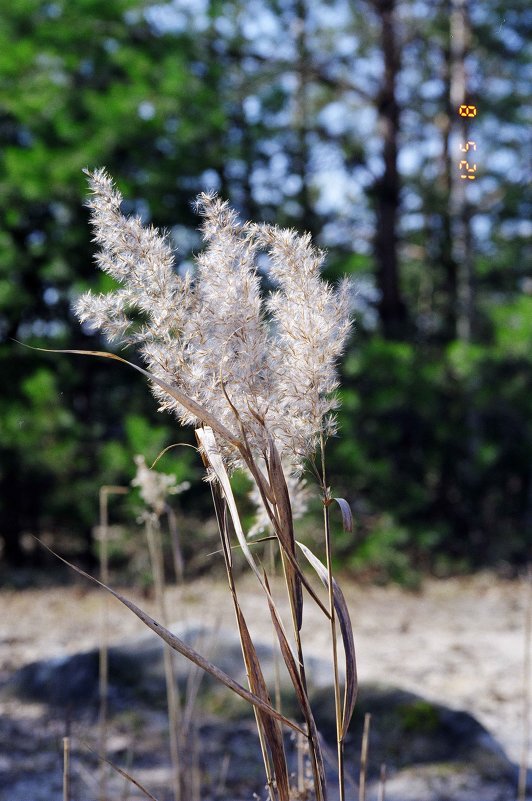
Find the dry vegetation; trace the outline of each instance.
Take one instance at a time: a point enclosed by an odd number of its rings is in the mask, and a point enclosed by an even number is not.
[[[154,491],[154,475],[144,468],[149,499],[146,526],[157,601],[155,612],[110,588],[108,592],[164,641],[173,774],[173,801],[190,801],[194,791],[183,765],[189,732],[181,724],[181,702],[175,693],[174,657],[176,651],[252,706],[269,801],[327,801],[327,785],[323,743],[316,726],[307,677],[308,656],[313,652],[330,662],[336,738],[336,791],[340,801],[347,798],[344,748],[359,689],[351,615],[355,621],[358,655],[364,677],[396,683],[454,706],[465,704],[481,718],[490,712],[476,707],[505,699],[519,702],[519,655],[523,640],[523,619],[511,629],[495,630],[492,613],[497,601],[518,617],[519,603],[512,609],[504,584],[430,584],[421,596],[408,596],[398,590],[353,589],[348,602],[332,573],[331,510],[341,515],[346,533],[353,529],[349,503],[331,493],[326,474],[325,441],[335,430],[336,363],[343,350],[350,327],[348,284],[333,288],[319,275],[324,255],[312,246],[309,237],[266,225],[241,223],[227,204],[205,194],[198,201],[206,249],[196,260],[196,278],[175,273],[172,253],[164,236],[121,214],[121,197],[103,170],[90,174],[92,194],[90,204],[100,267],[120,283],[120,288],[102,295],[85,294],[77,304],[78,316],[121,342],[137,344],[148,369],[130,365],[148,378],[162,409],[175,413],[184,424],[192,424],[211,490],[220,536],[220,557],[228,577],[224,595],[210,584],[178,587],[172,600],[164,583],[158,532],[165,499]],[[217,627],[230,618],[236,626],[248,683],[244,687],[167,628],[167,621],[195,614]],[[323,507],[323,537],[314,552],[295,538],[294,517],[304,506],[305,486],[301,479],[304,468],[313,474]],[[269,542],[270,559],[260,559],[260,549],[250,547],[230,481],[234,469],[244,470],[253,484],[259,522],[256,528]],[[288,677],[296,711],[289,714],[265,679],[257,642],[268,638],[275,643],[277,657]],[[106,758],[107,660],[104,648],[100,663],[100,757]],[[286,733],[295,731],[305,753],[306,771],[293,776],[286,753]],[[62,647],[72,648],[76,636],[64,630],[65,616],[72,626],[72,604],[62,593],[56,627]],[[263,293],[258,255],[267,256],[274,291]],[[90,621],[98,619],[93,592],[76,599]],[[483,694],[478,687],[497,663],[495,688]],[[461,621],[469,617],[477,630],[474,638],[465,639]],[[245,563],[250,581],[237,581],[236,558]],[[114,354],[70,350],[77,354],[102,356],[125,362]],[[109,621],[106,631],[124,631],[118,622]],[[488,721],[498,738],[504,725]],[[519,646],[509,648],[508,637],[516,635]],[[302,569],[301,562],[313,570],[315,581]],[[18,635],[7,634],[14,646]],[[102,784],[99,798],[107,798]],[[439,674],[442,687],[433,684]]]
[[[521,584],[485,574],[473,578],[425,582],[422,592],[413,594],[396,587],[359,587],[349,583],[344,585],[355,628],[360,679],[391,682],[452,706],[470,711],[497,737],[511,758],[517,761],[521,755],[523,702],[522,698],[525,592]],[[98,647],[100,640],[100,615],[103,601],[102,592],[81,584],[75,587],[19,591],[0,590],[0,603],[3,613],[0,623],[0,669],[2,677],[31,661]],[[230,625],[233,614],[225,586],[201,579],[188,586],[168,590],[171,621],[198,621],[209,624],[215,619]],[[113,600],[108,607],[113,644],[145,634],[144,625]],[[244,581],[241,591],[241,601],[253,622],[252,629],[260,638],[269,624],[262,604],[251,581]],[[304,629],[309,655],[323,655],[325,635],[317,625],[319,615],[309,609]],[[122,590],[155,614],[155,604],[129,588]]]

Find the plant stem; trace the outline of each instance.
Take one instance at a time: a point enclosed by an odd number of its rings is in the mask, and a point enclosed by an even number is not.
[[[366,712],[364,719],[364,725],[361,749],[361,761],[359,787],[359,801],[365,801],[366,795],[366,785],[367,767],[369,743],[369,734],[371,719],[371,714]]]
[[[108,678],[108,610],[107,597],[104,595],[101,619],[101,634],[99,654],[99,704],[98,747],[100,759],[99,776],[99,801],[105,801],[106,791],[107,764],[103,761],[106,757]],[[105,584],[109,584],[108,554],[108,487],[101,487],[99,495],[100,517],[99,523],[100,545],[99,553],[100,559],[100,580]]]
[[[335,708],[337,742],[339,801],[345,801],[345,788],[344,745],[342,729],[342,720],[341,697],[338,663],[336,616],[334,604],[334,593],[332,567],[332,552],[330,526],[329,511],[330,498],[327,486],[323,435],[321,435],[321,447],[323,494],[324,528],[326,552],[326,564],[328,576],[328,597],[332,644],[333,669]]]
[[[106,764],[108,701],[108,614],[107,594],[104,594],[102,605],[99,657],[99,709],[98,732],[98,749],[100,758],[99,777],[99,801],[106,801],[107,796],[106,785],[108,768]],[[106,586],[109,582],[108,544],[109,540],[109,495],[124,495],[128,493],[128,488],[123,486],[103,485],[99,491],[99,546],[100,580]]]
[[[173,655],[171,648],[165,643],[163,647],[163,656],[169,717],[169,730],[170,750],[173,772],[174,797],[175,801],[181,801],[182,795],[182,776],[179,741],[180,713],[180,702],[176,686]],[[166,627],[168,623],[166,611],[163,563],[159,521],[154,522],[150,515],[146,519],[146,532],[154,581],[156,598],[160,619]]]
[[[226,504],[222,497],[217,486],[211,483],[211,490],[220,536],[229,587],[237,620],[237,626],[244,663],[246,668],[249,691],[253,690],[247,668],[246,650],[239,621],[239,605],[232,567],[231,555],[228,549],[228,538],[224,536],[227,524]],[[263,762],[265,770],[269,797],[271,801],[276,801],[274,790],[274,780],[262,725],[257,707],[253,707]]]
[[[303,690],[308,700],[308,694],[303,651],[301,637],[297,621],[297,617],[293,595],[291,591],[287,573],[288,552],[281,545],[280,550],[285,582],[290,605],[291,614],[294,637],[296,645],[299,674]],[[323,801],[323,790],[320,778],[319,762],[316,748],[310,725],[307,722],[307,736],[309,747],[313,772],[316,797],[317,801]],[[339,801],[345,801],[342,797]]]
[[[272,626],[272,651],[274,666],[274,678],[275,700],[275,708],[280,712],[282,711],[281,696],[281,677],[279,656],[277,648],[277,638],[275,634],[275,631]],[[268,543],[268,552],[270,564],[270,572],[271,576],[276,576],[275,553],[275,541],[273,540]]]
[[[176,514],[170,506],[166,503],[165,510],[166,512],[171,541],[175,575],[177,584],[182,585],[184,578],[184,562],[180,542],[177,524]]]
[[[64,737],[63,740],[63,801],[70,801],[70,737]]]
[[[379,784],[378,797],[378,801],[385,801],[386,774],[386,764],[381,764]]]

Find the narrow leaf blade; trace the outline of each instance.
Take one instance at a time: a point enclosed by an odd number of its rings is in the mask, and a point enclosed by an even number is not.
[[[337,583],[333,578],[333,594],[334,604],[340,627],[344,649],[346,663],[345,668],[345,689],[341,732],[343,740],[347,732],[355,706],[358,689],[358,684],[355,648],[351,621],[346,601],[342,591]],[[297,544],[327,589],[329,588],[328,573],[326,567],[312,552],[308,547],[298,541]]]
[[[343,526],[345,532],[349,533],[353,533],[353,521],[352,512],[350,506],[344,498],[336,497],[332,499],[337,503],[340,508],[342,516]]]
[[[246,689],[218,667],[210,662],[182,640],[145,612],[132,601],[102,582],[60,556],[42,542],[38,540],[42,546],[56,557],[78,573],[107,591],[128,608],[149,628],[153,631],[174,650],[181,654],[226,686],[249,703],[265,712],[296,731],[304,734],[302,729],[260,698]]]
[[[138,365],[110,352],[73,349],[58,349],[40,348],[19,343],[25,347],[44,352],[91,356],[117,361],[135,369],[166,392],[196,417],[214,430],[235,447],[240,449],[241,444],[236,436],[203,407],[176,387],[169,384]]]
[[[271,487],[275,497],[279,526],[275,529],[281,545],[291,558],[286,563],[286,571],[288,583],[292,597],[292,602],[295,613],[298,630],[302,628],[303,604],[302,583],[297,564],[292,512],[289,494],[280,457],[273,439],[269,436],[269,449],[268,470]]]
[[[289,674],[304,718],[307,726],[314,754],[313,767],[317,798],[326,801],[327,795],[326,779],[322,753],[318,733],[308,697],[303,685],[297,663],[288,641],[277,610],[270,596],[268,598],[270,612],[282,655]]]
[[[262,577],[250,550],[243,530],[228,474],[212,429],[208,427],[196,429],[196,435],[210,466],[215,474],[223,491],[239,544],[246,559],[253,572],[261,584],[263,584]]]
[[[257,711],[264,734],[272,759],[274,773],[280,801],[289,801],[289,779],[281,727],[276,719],[259,708]],[[235,606],[243,653],[251,691],[271,706],[271,701],[257,653],[239,604],[235,601]]]

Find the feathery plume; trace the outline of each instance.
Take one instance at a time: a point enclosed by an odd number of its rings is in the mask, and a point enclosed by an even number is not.
[[[122,198],[104,169],[89,173],[91,191],[90,206],[95,242],[100,246],[96,264],[120,282],[121,287],[105,295],[83,294],[75,306],[78,317],[115,340],[138,343],[150,371],[159,379],[172,386],[209,411],[235,437],[244,438],[256,460],[268,452],[268,437],[273,437],[282,458],[296,475],[322,435],[334,432],[335,391],[337,387],[336,364],[344,348],[350,327],[348,284],[344,280],[336,290],[320,276],[324,254],[313,246],[309,236],[267,225],[240,222],[230,206],[212,194],[200,194],[195,207],[201,216],[205,249],[196,259],[196,275],[181,276],[174,270],[174,258],[166,237],[152,227],[144,228],[139,217],[125,217],[120,210]],[[161,409],[172,410],[184,424],[198,425],[199,420],[158,385],[152,384]],[[267,252],[275,290],[264,298],[257,266],[258,252]],[[229,468],[242,466],[241,456],[226,444],[220,443]]]
[[[144,456],[140,455],[135,455],[134,460],[137,467],[135,477],[131,480],[131,485],[139,488],[140,495],[147,508],[159,519],[165,510],[167,501],[167,496],[171,494],[180,494],[190,487],[188,480],[177,485],[175,475],[167,474],[149,468],[146,464]]]

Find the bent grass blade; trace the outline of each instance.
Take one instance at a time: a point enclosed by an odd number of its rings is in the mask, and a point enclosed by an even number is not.
[[[302,728],[276,710],[270,705],[254,694],[246,689],[227,674],[209,661],[145,612],[132,601],[110,587],[71,563],[59,555],[41,541],[36,538],[40,544],[57,558],[78,573],[107,591],[129,609],[149,628],[153,631],[165,642],[178,652],[233,691],[237,695],[249,703],[265,712],[299,733],[306,734]]]

